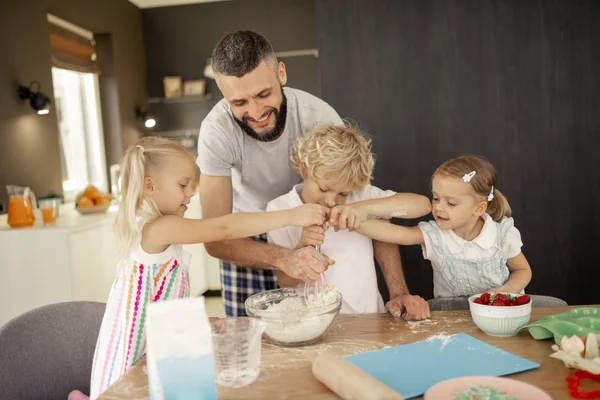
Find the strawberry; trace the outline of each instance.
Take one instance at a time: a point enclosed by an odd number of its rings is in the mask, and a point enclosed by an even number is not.
[[[530,299],[530,296],[528,295],[521,295],[516,298],[516,301],[518,305],[523,305],[529,303]]]
[[[480,298],[481,298],[482,304],[488,305],[490,304],[491,296],[490,294],[486,292],[487,293],[482,294]]]
[[[476,297],[474,300],[474,303],[481,304],[483,304],[481,299],[480,297]]]
[[[493,306],[505,306],[505,303],[500,299],[496,298],[491,304]]]
[[[503,293],[496,293],[495,298],[496,299],[498,299],[504,302],[508,299],[507,298]]]

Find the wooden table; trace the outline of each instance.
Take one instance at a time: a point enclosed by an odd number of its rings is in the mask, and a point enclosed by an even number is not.
[[[572,373],[561,361],[550,358],[552,340],[536,341],[525,330],[515,337],[499,338],[486,335],[475,326],[468,311],[441,311],[432,313],[431,320],[416,322],[407,322],[395,320],[388,314],[341,315],[336,318],[325,340],[315,345],[301,348],[284,348],[263,343],[261,372],[257,380],[245,388],[233,389],[218,387],[218,399],[271,399],[337,399],[338,397],[313,377],[311,370],[312,360],[322,351],[332,351],[342,355],[352,354],[424,340],[434,335],[451,334],[463,332],[504,350],[541,364],[540,368],[530,371],[512,375],[512,379],[530,383],[544,390],[555,399],[571,399],[566,389],[565,378]],[[149,399],[147,376],[145,370],[145,358],[143,358],[101,396],[99,400]],[[531,322],[547,315],[558,313],[576,307],[558,307],[554,308],[533,308]]]

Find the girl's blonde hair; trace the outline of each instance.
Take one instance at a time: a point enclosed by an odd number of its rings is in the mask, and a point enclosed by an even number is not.
[[[192,156],[184,147],[174,141],[157,137],[145,137],[126,150],[122,158],[120,167],[121,181],[121,198],[114,226],[115,233],[119,242],[121,260],[126,258],[140,239],[142,226],[138,218],[149,220],[159,217],[161,214],[153,200],[144,193],[144,181],[146,177],[151,175],[163,166],[168,158],[172,156]]]
[[[511,208],[506,198],[497,188],[497,173],[494,167],[486,160],[480,157],[468,156],[462,156],[448,161],[443,164],[434,172],[433,176],[441,174],[462,179],[464,175],[471,174],[474,170],[475,174],[470,178],[470,183],[476,195],[484,197],[487,201],[489,194],[493,194],[493,198],[488,203],[487,212],[494,221],[498,222],[505,216],[511,216]]]
[[[297,140],[292,149],[290,155],[291,164],[304,179],[308,178],[320,183],[332,183],[339,184],[351,190],[360,190],[371,182],[374,165],[374,160],[371,150],[371,140],[359,129],[348,124],[344,125],[335,125],[331,124],[315,128]]]

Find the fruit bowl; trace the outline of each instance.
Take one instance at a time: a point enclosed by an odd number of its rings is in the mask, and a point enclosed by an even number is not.
[[[106,204],[104,205],[95,206],[89,207],[76,207],[76,209],[80,214],[84,215],[89,214],[93,214],[106,213],[109,208],[110,208],[110,204]]]
[[[75,205],[76,210],[81,214],[92,214],[105,213],[109,209],[112,199],[111,195],[100,192],[97,188],[92,185],[90,185],[81,193],[77,195]]]
[[[472,318],[478,328],[490,336],[507,337],[516,335],[521,327],[525,326],[530,321],[532,301],[527,295],[527,303],[518,305],[503,306],[490,304],[497,300],[518,298],[522,294],[503,292],[489,293],[490,301],[485,304],[481,304],[474,301],[487,294],[480,294],[469,297],[469,306]]]

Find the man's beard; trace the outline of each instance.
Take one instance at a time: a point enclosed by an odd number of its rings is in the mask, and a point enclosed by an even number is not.
[[[282,87],[282,102],[279,111],[274,108],[270,108],[267,113],[271,112],[274,114],[275,122],[275,126],[270,130],[260,134],[250,127],[250,126],[247,122],[248,117],[245,115],[241,121],[234,117],[235,120],[240,127],[247,135],[256,140],[263,142],[270,142],[279,138],[282,134],[285,128],[287,113],[287,101]]]

